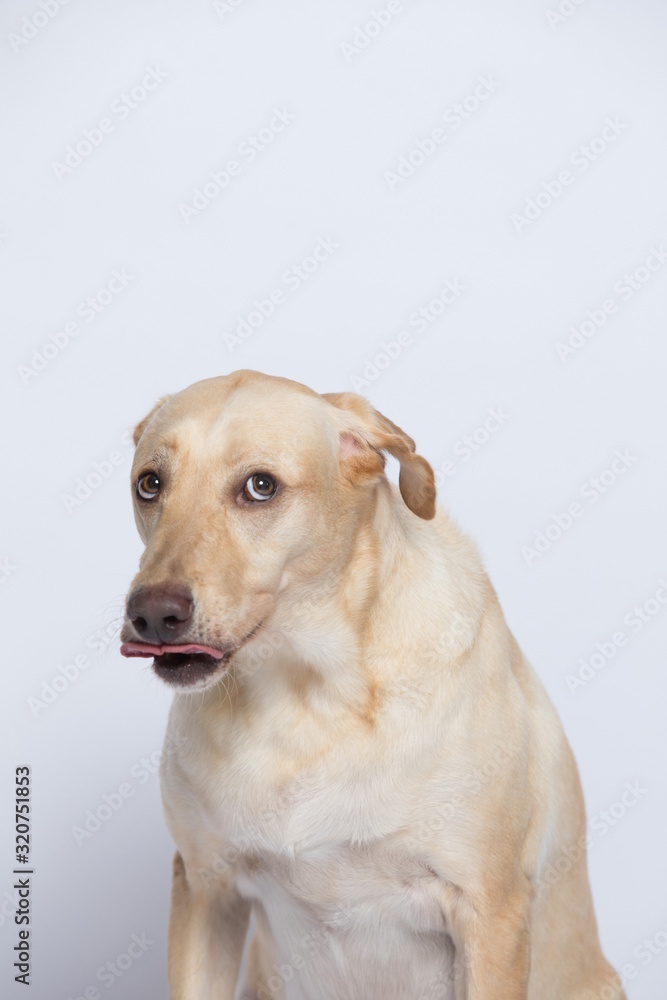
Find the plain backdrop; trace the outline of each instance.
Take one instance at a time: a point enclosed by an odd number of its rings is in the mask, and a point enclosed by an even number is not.
[[[0,262],[3,284],[3,512],[0,543],[4,679],[0,795],[0,991],[4,997],[67,1000],[95,987],[110,1000],[155,1000],[166,996],[166,929],[172,844],[162,819],[156,766],[171,696],[145,665],[119,657],[118,619],[141,549],[131,515],[128,432],[162,394],[243,367],[288,376],[325,392],[356,388],[411,435],[438,472],[439,500],[477,541],[509,622],[559,710],[580,766],[589,816],[590,870],[604,952],[626,975],[630,1000],[664,1000],[667,980],[665,649],[667,610],[665,381],[667,282],[666,7],[658,1],[511,0],[328,2],[74,0],[5,0],[0,11],[3,104]],[[32,987],[14,985],[14,768],[32,768]],[[126,953],[134,934],[144,942],[140,957],[107,968]]]

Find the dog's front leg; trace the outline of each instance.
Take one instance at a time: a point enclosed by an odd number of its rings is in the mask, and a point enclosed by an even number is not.
[[[492,903],[488,899],[474,900],[458,894],[453,904],[448,907],[456,950],[456,967],[459,974],[455,978],[457,1000],[526,1000],[527,996],[530,967],[529,916],[531,899],[529,893],[519,890],[506,894]]]
[[[174,860],[171,904],[168,937],[168,966],[169,1000],[233,1000],[249,920],[250,904],[218,878],[209,886],[197,886],[188,880],[186,869],[180,854],[176,853]]]

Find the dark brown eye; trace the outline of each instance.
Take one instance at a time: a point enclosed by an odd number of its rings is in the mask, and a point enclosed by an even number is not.
[[[270,499],[274,494],[276,490],[276,484],[272,477],[265,473],[257,473],[250,477],[246,482],[244,489],[244,495],[247,500],[256,501],[262,501]]]
[[[158,495],[160,488],[160,481],[157,475],[151,472],[146,472],[141,474],[137,481],[136,488],[138,495],[145,500],[152,500]]]

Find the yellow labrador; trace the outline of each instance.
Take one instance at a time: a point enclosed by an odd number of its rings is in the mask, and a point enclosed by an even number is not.
[[[553,706],[511,633],[474,547],[435,504],[434,473],[405,433],[354,393],[319,395],[301,384],[248,371],[203,381],[161,401],[135,429],[136,452],[132,472],[136,523],[146,548],[128,597],[122,652],[154,658],[154,672],[175,689],[161,774],[166,819],[176,843],[168,949],[170,1000],[233,1000],[251,910],[257,930],[250,946],[242,997],[265,1000],[621,1000],[621,982],[601,953],[586,867],[585,813],[577,767]],[[398,489],[384,476],[385,451],[401,462]]]

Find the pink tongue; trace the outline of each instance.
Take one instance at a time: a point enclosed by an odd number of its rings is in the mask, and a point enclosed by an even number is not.
[[[174,644],[155,645],[138,642],[124,642],[120,648],[121,655],[128,657],[154,657],[169,653],[203,653],[211,656],[216,659],[223,659],[224,651],[207,646],[194,643],[180,645]]]

